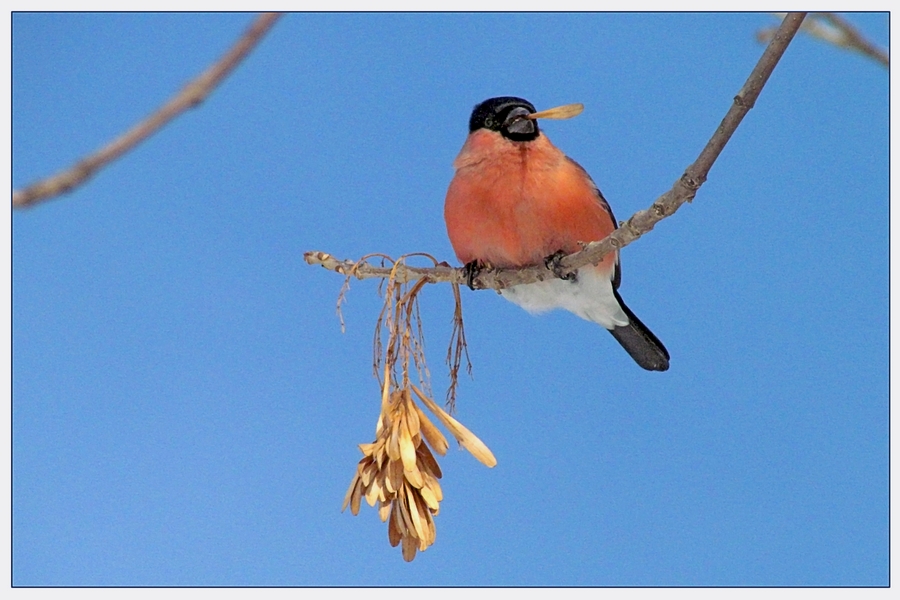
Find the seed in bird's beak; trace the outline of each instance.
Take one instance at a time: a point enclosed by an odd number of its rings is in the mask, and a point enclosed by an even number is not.
[[[528,115],[527,118],[532,120],[540,118],[547,119],[568,119],[579,115],[584,109],[584,105],[580,103],[574,103],[556,107]]]

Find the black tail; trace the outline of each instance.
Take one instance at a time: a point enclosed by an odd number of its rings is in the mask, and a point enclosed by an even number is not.
[[[634,360],[644,369],[655,371],[666,371],[669,367],[669,354],[666,349],[656,336],[645,326],[623,302],[617,290],[613,289],[615,296],[621,307],[629,319],[629,325],[613,328],[610,332]]]

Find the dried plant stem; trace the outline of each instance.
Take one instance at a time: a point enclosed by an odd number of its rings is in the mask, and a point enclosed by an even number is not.
[[[415,402],[414,394],[474,457],[490,468],[496,465],[496,458],[481,440],[434,402],[427,387],[429,376],[425,360],[423,331],[418,306],[418,296],[427,283],[425,279],[405,283],[397,282],[396,275],[408,257],[404,256],[394,263],[385,282],[384,304],[376,324],[373,369],[381,387],[381,405],[374,442],[360,445],[363,457],[359,462],[344,501],[343,508],[350,507],[353,515],[358,514],[362,497],[373,507],[377,504],[380,518],[388,523],[388,539],[392,546],[401,545],[403,558],[408,561],[434,543],[436,534],[435,521],[443,495],[438,481],[443,475],[432,451],[443,456],[448,448],[447,440]],[[457,302],[454,319],[455,358],[451,365],[451,388],[456,389],[456,375],[465,346],[458,286],[454,286]],[[414,369],[426,391],[410,382],[410,371]]]
[[[455,403],[459,372],[464,356],[467,366],[467,372],[471,377],[472,367],[468,353],[463,320],[461,298],[459,284],[452,284],[455,306],[453,320],[453,327],[445,361],[449,368],[450,383],[446,397],[446,402],[451,412],[455,409]]]
[[[13,192],[12,205],[16,208],[29,207],[67,192],[86,181],[99,170],[128,152],[182,113],[201,104],[222,80],[233,71],[258,43],[280,17],[280,13],[266,13],[259,16],[237,42],[223,57],[195,79],[187,84],[180,92],[147,118],[93,154],[79,161],[72,167],[22,189]]]
[[[662,195],[647,209],[636,213],[605,239],[585,244],[584,249],[563,258],[559,263],[565,272],[573,272],[585,265],[598,263],[608,253],[631,243],[652,229],[660,221],[675,213],[682,204],[692,201],[719,155],[744,117],[754,105],[763,87],[802,23],[806,13],[790,13],[784,19],[717,129],[696,160],[685,171],[671,189]],[[463,269],[451,267],[445,263],[430,268],[412,267],[405,265],[389,268],[370,265],[364,260],[356,262],[338,259],[324,252],[313,251],[303,254],[307,263],[361,279],[393,277],[398,283],[422,278],[430,283],[447,282],[457,284],[466,283],[466,275]],[[542,265],[517,269],[485,269],[472,281],[475,287],[483,289],[501,289],[520,284],[536,282],[557,276]]]

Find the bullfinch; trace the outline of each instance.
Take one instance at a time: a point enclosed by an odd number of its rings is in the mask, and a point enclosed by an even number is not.
[[[449,238],[458,259],[472,272],[486,266],[512,268],[548,264],[563,255],[582,250],[582,243],[602,240],[618,227],[608,202],[585,170],[552,144],[539,127],[537,117],[548,116],[551,111],[537,112],[531,103],[519,97],[497,97],[483,101],[474,108],[469,121],[469,134],[453,165],[456,170],[446,196],[444,214]],[[669,354],[661,342],[626,306],[618,292],[621,273],[618,250],[606,255],[600,264],[583,266],[567,279],[558,278],[502,289],[502,296],[535,314],[560,307],[606,328],[641,368],[661,372],[669,369]]]

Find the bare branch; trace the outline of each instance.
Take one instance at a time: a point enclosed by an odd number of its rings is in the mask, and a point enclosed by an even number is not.
[[[13,191],[12,205],[16,208],[27,207],[70,191],[87,180],[99,170],[128,152],[182,113],[201,104],[222,80],[231,73],[258,43],[280,17],[280,13],[266,13],[259,16],[231,49],[217,62],[188,84],[175,96],[153,114],[93,154],[81,160],[68,169],[33,184],[24,189]]]
[[[888,53],[867,40],[846,20],[835,13],[828,13],[822,13],[822,17],[827,20],[836,28],[844,34],[845,42],[842,46],[859,52],[874,59],[889,69],[890,64]]]
[[[861,35],[858,30],[842,17],[833,12],[825,12],[821,13],[812,13],[800,29],[813,37],[847,50],[858,52],[871,58],[888,69],[890,64],[888,54],[884,49],[880,48]],[[757,38],[762,42],[768,42],[776,28],[765,28],[757,33]],[[778,19],[783,18],[784,13],[773,13]]]
[[[701,185],[705,182],[712,166],[744,117],[754,105],[763,87],[802,23],[806,13],[790,13],[781,24],[717,129],[695,162],[689,166],[672,188],[658,198],[648,209],[639,211],[605,239],[587,244],[583,250],[564,257],[559,263],[564,275],[586,265],[599,263],[606,254],[631,243],[652,229],[661,220],[675,213],[682,204],[692,201]],[[365,259],[355,262],[337,259],[325,252],[308,252],[303,255],[307,263],[361,279],[395,277],[398,282],[422,278],[431,283],[437,282],[466,283],[466,275],[462,268],[453,268],[445,263],[433,268],[410,267],[404,264],[393,268],[371,266]],[[482,289],[501,289],[515,285],[540,281],[558,276],[542,265],[517,269],[486,269],[473,279],[473,286]]]

